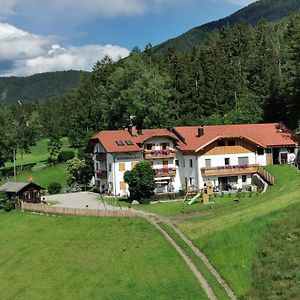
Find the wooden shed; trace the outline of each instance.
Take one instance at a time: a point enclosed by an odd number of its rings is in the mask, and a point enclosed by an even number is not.
[[[7,182],[1,186],[0,187],[0,192],[4,192],[5,193],[10,197],[16,197],[20,200],[26,202],[37,203],[41,202],[41,193],[40,195],[41,190],[45,189],[41,186],[32,182],[23,183],[21,182]]]

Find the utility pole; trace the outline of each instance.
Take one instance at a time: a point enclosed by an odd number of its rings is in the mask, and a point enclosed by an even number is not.
[[[16,151],[14,147],[13,152],[13,161],[14,175],[14,182],[16,182]]]

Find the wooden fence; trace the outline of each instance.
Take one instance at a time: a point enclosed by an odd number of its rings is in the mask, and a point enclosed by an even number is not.
[[[132,217],[134,216],[131,210],[130,209],[126,210],[105,210],[83,209],[73,208],[57,207],[45,204],[37,204],[31,203],[21,202],[21,210],[36,212],[44,213],[46,214],[69,215],[85,216],[102,217],[113,217],[117,218],[124,217]]]

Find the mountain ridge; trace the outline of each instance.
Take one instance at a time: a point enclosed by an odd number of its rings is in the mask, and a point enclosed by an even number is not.
[[[40,73],[25,77],[18,77],[14,76],[6,77],[0,77],[0,104],[13,104],[20,100],[27,102],[38,100],[45,100],[51,98],[51,97],[62,96],[75,87],[79,83],[81,75],[86,72],[80,71],[71,70],[67,71],[63,71]]]
[[[253,26],[258,24],[262,20],[269,22],[279,21],[281,19],[300,9],[300,0],[261,0],[253,3],[224,18],[195,27],[176,37],[170,39],[153,47],[153,53],[156,55],[162,54],[166,52],[169,46],[174,46],[176,50],[183,51],[187,51],[203,41],[207,35],[215,29],[219,29],[227,25],[232,26],[241,23],[245,23]]]

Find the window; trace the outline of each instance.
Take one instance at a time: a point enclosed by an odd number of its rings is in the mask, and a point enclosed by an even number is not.
[[[266,153],[270,153],[268,154],[272,153],[272,149],[271,148],[267,148],[266,151]]]
[[[189,160],[190,164],[190,168],[193,168],[193,160],[191,159]]]
[[[113,171],[112,170],[112,165],[113,164],[109,163],[109,172]]]
[[[221,147],[222,145],[222,147],[225,146],[225,141],[223,140],[219,140],[217,144],[219,144],[217,145]]]
[[[163,162],[163,167],[166,168],[168,167],[168,162],[169,161],[165,160]]]
[[[230,165],[230,158],[225,158],[225,165]]]
[[[124,146],[124,143],[121,141],[116,141],[116,144],[119,146]]]
[[[122,171],[120,172],[125,171],[125,163],[119,163],[119,171]]]
[[[179,160],[177,158],[175,161],[175,165],[178,166],[179,166]]]
[[[169,143],[162,143],[161,146],[161,148],[165,150],[165,148],[166,150],[168,146],[169,148]]]
[[[229,140],[228,142],[228,146],[235,146],[236,145],[236,141],[234,140]]]
[[[205,159],[205,166],[206,168],[210,168],[211,166],[211,159]]]
[[[257,154],[260,155],[264,155],[264,149],[260,148],[257,149]]]
[[[247,175],[242,175],[242,182],[245,183],[247,182]]]
[[[146,146],[147,150],[152,150],[152,146],[154,145],[151,144],[147,144]]]
[[[249,158],[247,157],[238,157],[238,164],[241,165],[248,165],[249,163]]]
[[[125,141],[127,145],[133,145],[133,142],[131,140],[127,140]]]
[[[190,186],[194,186],[194,184],[195,182],[193,177],[191,177],[190,176],[189,181]]]
[[[126,190],[126,183],[123,181],[121,181],[120,184],[120,190]]]
[[[132,169],[136,166],[137,162],[131,162],[131,169]]]

